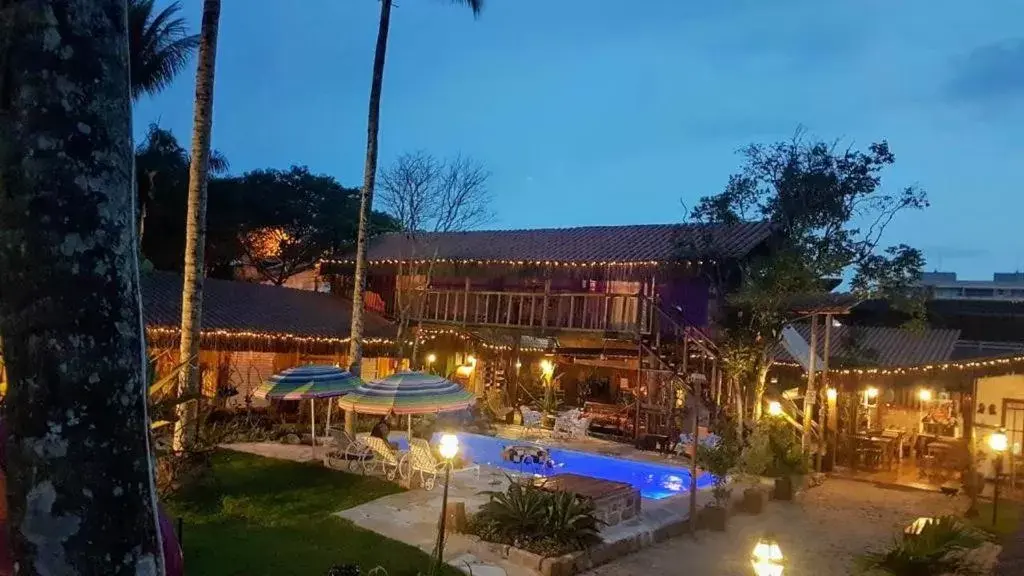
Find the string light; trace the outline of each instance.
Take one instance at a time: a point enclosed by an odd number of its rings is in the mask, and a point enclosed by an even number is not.
[[[285,342],[340,345],[350,343],[351,337],[303,336],[287,333],[265,332],[238,330],[214,329],[212,330],[202,330],[199,335],[204,338],[218,338],[230,340],[267,340],[279,342]],[[169,337],[177,336],[180,332],[180,328],[161,326],[150,326],[146,328],[147,336],[156,337]],[[370,345],[383,344],[394,344],[393,340],[386,338],[364,338],[363,342]]]
[[[654,267],[670,265],[700,266],[704,264],[704,260],[658,260],[636,261],[573,261],[551,260],[520,260],[498,259],[467,259],[437,258],[435,259],[376,259],[368,261],[370,266],[443,264],[489,266],[524,266],[566,268],[621,267]],[[346,265],[355,265],[355,259],[345,259],[341,260],[323,260],[323,264]],[[715,264],[715,260],[708,260],[708,264]]]
[[[829,373],[835,375],[908,375],[940,371],[962,371],[974,369],[1007,366],[1024,363],[1024,355],[1020,356],[1008,357],[981,360],[968,360],[913,366],[889,368],[858,368],[830,369]],[[801,367],[799,363],[783,362],[774,362],[779,366],[795,368]]]

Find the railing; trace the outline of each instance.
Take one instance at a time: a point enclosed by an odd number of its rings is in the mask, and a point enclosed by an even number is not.
[[[429,290],[424,293],[422,306],[414,306],[420,314],[414,313],[414,320],[465,325],[525,328],[545,330],[593,331],[649,334],[651,329],[651,300],[634,294],[514,292],[447,290]]]

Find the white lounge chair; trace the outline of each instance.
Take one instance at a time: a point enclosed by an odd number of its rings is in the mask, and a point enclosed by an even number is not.
[[[366,463],[372,456],[372,451],[361,438],[355,438],[342,428],[332,428],[330,432],[334,442],[333,447],[324,455],[323,462],[326,467],[339,470],[348,469],[354,471],[361,471]]]
[[[419,472],[421,485],[428,491],[433,489],[436,483],[437,473],[443,472],[448,463],[436,457],[428,442],[419,438],[412,438],[410,442],[410,452],[408,460],[409,466],[409,477]]]
[[[369,472],[379,468],[388,480],[394,481],[398,475],[401,467],[402,467],[407,456],[406,454],[393,448],[389,443],[375,436],[365,436],[362,439],[373,453],[373,458],[363,464],[366,472]]]
[[[583,417],[581,412],[577,409],[573,409],[565,412],[558,417],[555,422],[552,434],[554,438],[566,440],[573,440],[585,438],[589,429],[591,418],[587,417]]]

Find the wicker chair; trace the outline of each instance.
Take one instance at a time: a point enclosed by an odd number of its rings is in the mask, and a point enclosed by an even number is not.
[[[543,415],[541,412],[533,410],[524,405],[519,408],[522,416],[522,424],[527,433],[534,430],[541,425]]]

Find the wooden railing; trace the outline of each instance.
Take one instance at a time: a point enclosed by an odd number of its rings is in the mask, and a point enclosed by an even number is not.
[[[652,322],[651,300],[636,294],[514,292],[447,290],[427,290],[422,297],[426,299],[421,306],[414,306],[421,314],[414,314],[413,320],[464,325],[525,328],[544,330],[590,331],[650,334]]]

